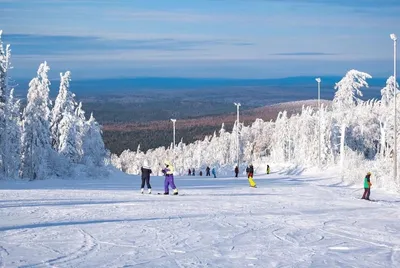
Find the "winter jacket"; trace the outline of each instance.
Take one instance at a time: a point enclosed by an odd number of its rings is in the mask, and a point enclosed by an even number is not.
[[[161,171],[167,176],[172,176],[174,171],[174,169],[172,165],[169,165]]]
[[[364,188],[366,188],[366,189],[371,187],[372,185],[370,181],[370,176],[366,176],[364,179]]]
[[[148,167],[141,167],[142,178],[149,178],[151,173],[152,173],[152,170]]]
[[[252,173],[253,174],[254,173],[254,169],[253,165],[250,165],[248,173]]]

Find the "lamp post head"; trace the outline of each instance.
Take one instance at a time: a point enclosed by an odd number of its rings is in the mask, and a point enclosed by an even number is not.
[[[391,35],[390,33],[390,37],[393,41],[397,41],[397,37],[393,32]]]
[[[234,103],[234,105],[238,106],[238,107],[242,105],[239,103]]]
[[[316,78],[316,80],[315,78],[316,82],[320,83],[321,82],[321,78]]]
[[[171,120],[174,124],[176,121],[176,119],[171,119]]]

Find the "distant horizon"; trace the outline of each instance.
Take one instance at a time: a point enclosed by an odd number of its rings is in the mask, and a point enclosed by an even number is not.
[[[151,79],[160,80],[195,80],[224,81],[256,81],[279,80],[302,79],[310,79],[310,81],[314,83],[316,78],[326,79],[330,79],[343,78],[346,73],[342,75],[326,75],[314,76],[308,75],[290,76],[274,77],[252,78],[247,78],[237,77],[239,78],[231,77],[189,77],[181,76],[183,77],[175,76],[134,76],[108,77],[106,78],[98,77],[80,78],[74,79],[72,73],[72,81],[77,81],[81,82],[85,81],[91,81],[114,80],[147,80]],[[374,80],[387,79],[394,74],[392,74],[386,77],[384,76],[372,76],[372,78],[366,81]],[[24,77],[11,77],[12,80],[30,80],[36,76],[30,77]],[[49,81],[57,81],[61,79],[58,77],[49,77]],[[398,82],[400,82],[400,77],[398,77]]]

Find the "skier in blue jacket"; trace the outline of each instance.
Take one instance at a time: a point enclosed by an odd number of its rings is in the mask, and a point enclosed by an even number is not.
[[[212,173],[214,177],[215,179],[216,177],[216,170],[214,166],[212,169]]]

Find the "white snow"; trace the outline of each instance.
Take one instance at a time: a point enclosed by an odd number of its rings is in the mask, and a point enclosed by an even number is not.
[[[0,181],[0,267],[322,267],[400,267],[400,197],[372,189],[371,197],[378,201],[370,202],[359,199],[362,193],[362,177],[358,186],[345,186],[331,175],[301,172],[293,170],[289,173],[276,173],[255,176],[258,188],[249,188],[246,177],[236,178],[176,177],[176,183],[180,191],[180,196],[156,195],[163,192],[163,177],[152,177],[153,195],[140,194],[140,177],[117,173],[110,179],[72,181],[62,180],[50,180],[29,182],[13,181]]]

